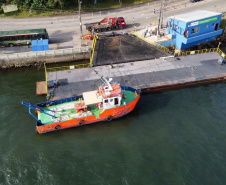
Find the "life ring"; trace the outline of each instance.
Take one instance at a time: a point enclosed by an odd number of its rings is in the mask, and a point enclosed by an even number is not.
[[[106,119],[106,121],[111,121],[113,118],[113,116],[108,116]]]
[[[57,130],[61,128],[61,126],[60,125],[56,125],[55,128]]]
[[[80,120],[79,123],[79,125],[83,125],[85,121],[84,120]]]

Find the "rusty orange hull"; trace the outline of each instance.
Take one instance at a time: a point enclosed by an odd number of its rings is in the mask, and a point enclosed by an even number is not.
[[[133,101],[125,105],[103,111],[99,116],[99,118],[95,118],[97,117],[94,115],[87,117],[80,118],[56,123],[47,125],[36,126],[36,129],[38,133],[45,133],[68,128],[80,126],[97,122],[104,121],[110,121],[112,119],[118,118],[123,116],[127,114],[132,111],[135,107],[137,103],[140,98],[140,93]]]

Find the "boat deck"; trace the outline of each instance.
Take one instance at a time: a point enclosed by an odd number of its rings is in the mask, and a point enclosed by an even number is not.
[[[217,81],[226,80],[226,65],[219,65],[218,60],[221,56],[216,52],[210,53],[176,57],[165,57],[151,60],[147,60],[127,63],[115,64],[113,65],[97,66],[98,67],[69,70],[54,72],[48,72],[47,76],[48,84],[52,85],[52,80],[59,80],[59,84],[58,88],[54,89],[54,97],[63,98],[77,95],[90,90],[95,90],[97,85],[102,83],[96,72],[101,76],[114,78],[112,79],[125,86],[129,86],[141,89],[144,91],[154,91],[177,87],[201,84]],[[49,93],[54,88],[48,88]]]
[[[87,106],[87,112],[82,112],[76,113],[74,106],[76,105],[74,104],[79,102],[79,100],[75,100],[77,101],[73,101],[57,105],[53,105],[48,107],[48,109],[55,111],[55,113],[47,112],[52,115],[53,115],[58,118],[52,118],[51,116],[44,113],[39,113],[38,115],[38,119],[41,120],[42,124],[44,124],[46,125],[62,121],[66,121],[70,119],[73,119],[95,115],[98,120],[99,116],[103,111],[103,110],[97,107],[95,106],[97,105],[91,105]],[[124,90],[123,93],[124,94],[126,95],[126,99],[122,99],[121,105],[127,104],[133,101],[136,97],[135,93],[133,92]]]

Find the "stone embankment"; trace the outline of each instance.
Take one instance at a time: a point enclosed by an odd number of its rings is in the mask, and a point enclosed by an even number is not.
[[[57,50],[42,51],[36,52],[17,53],[9,54],[1,54],[0,57],[0,68],[20,67],[27,66],[33,66],[40,65],[44,63],[50,63],[67,62],[83,60],[87,60],[90,59],[90,51],[89,47],[83,47],[79,48],[72,48]]]

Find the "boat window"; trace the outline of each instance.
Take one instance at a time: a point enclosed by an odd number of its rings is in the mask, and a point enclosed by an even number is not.
[[[117,105],[118,103],[118,98],[114,98],[114,104]]]
[[[110,102],[113,102],[113,99],[111,97]]]
[[[108,99],[106,99],[105,98],[104,103],[108,103]]]

